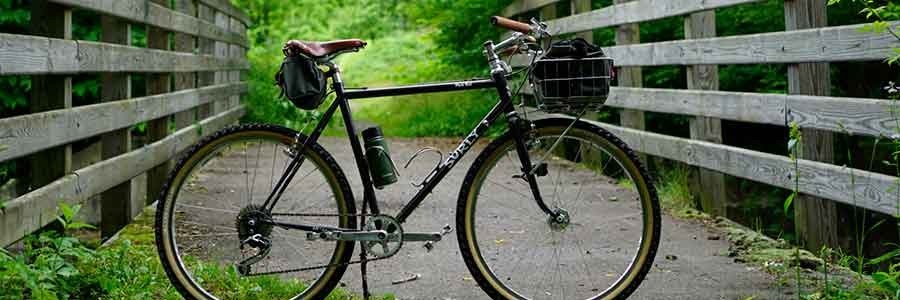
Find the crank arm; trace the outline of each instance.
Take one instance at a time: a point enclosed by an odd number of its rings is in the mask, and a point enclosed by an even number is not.
[[[441,233],[437,232],[431,233],[403,233],[403,242],[425,242],[432,241],[430,242],[441,241],[442,237]]]

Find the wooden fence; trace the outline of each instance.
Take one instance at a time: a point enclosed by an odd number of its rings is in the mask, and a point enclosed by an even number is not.
[[[834,165],[833,132],[865,136],[891,136],[897,133],[895,118],[891,116],[892,103],[888,100],[829,97],[829,62],[878,61],[888,57],[892,47],[900,47],[900,43],[888,33],[876,34],[859,31],[864,24],[826,28],[826,0],[784,0],[785,31],[759,34],[716,37],[716,8],[764,2],[756,0],[616,0],[614,5],[593,10],[590,0],[570,0],[572,15],[556,19],[558,0],[518,0],[502,12],[509,17],[538,13],[555,34],[576,34],[589,40],[593,29],[616,27],[616,46],[604,49],[616,62],[619,86],[613,88],[607,105],[621,109],[621,125],[599,124],[622,138],[637,151],[699,167],[699,179],[703,187],[699,198],[703,209],[714,214],[724,215],[729,204],[726,195],[724,174],[793,190],[796,174],[790,158],[722,144],[721,119],[783,126],[795,120],[803,130],[804,150],[798,162],[801,199],[794,200],[796,224],[802,240],[813,250],[823,245],[836,246],[838,222],[833,200],[891,215],[898,215],[898,178],[872,172]],[[741,93],[716,91],[719,85],[717,64],[788,64],[788,94]],[[641,88],[642,76],[641,67],[666,65],[686,66],[689,86],[686,90]],[[684,15],[685,40],[649,43],[640,43],[639,23]],[[690,123],[690,139],[670,136],[644,131],[644,111],[695,116]],[[519,57],[512,62],[521,67],[529,58]]]
[[[174,156],[207,134],[237,121],[245,111],[238,98],[248,90],[240,72],[249,66],[245,57],[248,41],[245,33],[249,20],[245,14],[225,0],[31,0],[31,35],[0,34],[0,75],[29,75],[32,86],[29,101],[30,114],[0,119],[0,162],[16,160],[19,186],[12,199],[6,199],[0,212],[0,246],[9,244],[55,220],[59,202],[84,203],[100,210],[98,222],[103,236],[109,237],[125,225],[159,194]],[[72,107],[72,76],[77,74],[99,74],[100,98],[97,104]],[[72,10],[89,11],[101,17],[101,42],[72,40]],[[147,97],[131,97],[132,74],[141,74],[145,79]],[[146,28],[147,48],[131,46],[132,29],[135,25]],[[132,142],[132,126],[147,121],[146,132],[141,144]]]

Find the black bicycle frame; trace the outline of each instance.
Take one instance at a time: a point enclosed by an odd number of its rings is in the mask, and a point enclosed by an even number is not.
[[[518,118],[512,102],[511,95],[505,73],[501,71],[492,72],[491,79],[476,79],[460,81],[379,88],[355,88],[345,89],[339,69],[335,68],[330,72],[336,97],[314,130],[296,153],[302,153],[302,149],[316,142],[337,109],[341,111],[364,190],[363,200],[370,207],[372,214],[380,214],[369,169],[363,150],[358,138],[349,105],[349,100],[381,97],[494,88],[498,91],[499,101],[491,110],[444,160],[426,177],[420,189],[395,217],[399,222],[403,223],[486,131],[501,115],[507,115],[509,129],[517,140],[517,151],[524,166],[523,171],[541,209],[551,215],[551,210],[546,206],[540,196],[534,176],[530,172],[531,164],[521,129],[514,123]],[[270,212],[304,160],[302,155],[296,155],[263,205]],[[309,231],[322,230],[320,226],[272,222],[276,225]]]

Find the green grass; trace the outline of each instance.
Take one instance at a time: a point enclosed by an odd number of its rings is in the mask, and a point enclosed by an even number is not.
[[[676,216],[683,217],[694,215],[696,214],[695,198],[690,188],[690,169],[684,166],[679,165],[674,167],[660,169],[658,173],[659,178],[657,187],[661,206]]]
[[[94,249],[73,237],[48,232],[27,238],[25,250],[20,253],[14,254],[0,250],[0,299],[114,299],[182,299],[167,278],[159,261],[154,242],[152,210],[147,210],[123,230],[115,240],[102,247]],[[301,292],[306,285],[296,280],[285,280],[274,277],[263,277],[243,278],[230,268],[193,261],[188,261],[197,274],[207,281],[203,284],[210,289],[226,289],[234,292],[223,296],[233,299],[285,299]],[[360,298],[342,289],[337,289],[327,298],[332,300]],[[394,299],[389,295],[374,298],[379,299]]]

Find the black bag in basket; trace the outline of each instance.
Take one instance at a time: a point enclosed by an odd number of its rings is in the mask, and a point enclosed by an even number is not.
[[[605,100],[608,95],[612,72],[612,60],[606,57],[601,48],[590,43],[581,38],[577,38],[555,42],[551,45],[546,55],[537,62],[532,72],[533,78],[540,82],[541,94],[544,99],[596,99]],[[567,104],[574,105],[578,103],[573,102]],[[586,100],[580,102],[591,102]]]
[[[296,53],[290,53],[286,51],[286,56],[282,64],[280,69],[275,75],[276,84],[280,86],[282,90],[282,95],[288,99],[296,106],[302,109],[309,110],[315,109],[325,100],[326,84],[326,80],[324,72],[318,67],[315,61],[300,54]]]
[[[559,41],[552,44],[545,58],[575,58],[598,57],[603,57],[604,54],[601,48],[588,42],[582,38],[575,38],[575,39]]]

